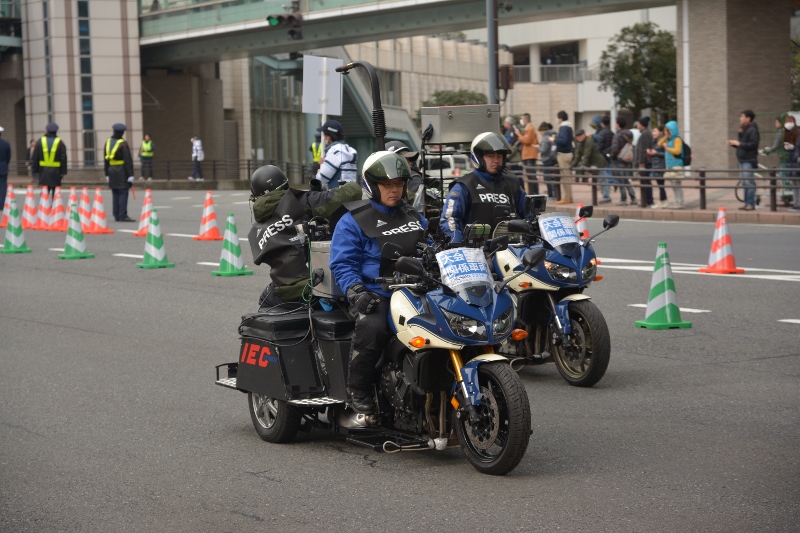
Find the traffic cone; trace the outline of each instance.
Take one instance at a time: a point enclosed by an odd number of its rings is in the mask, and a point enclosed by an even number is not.
[[[728,229],[726,208],[720,206],[718,215],[707,267],[699,269],[699,272],[718,274],[737,274],[744,273],[745,270],[736,267],[735,260],[732,248],[732,241]]]
[[[51,204],[48,187],[43,185],[39,203],[36,223],[32,229],[37,230],[43,230],[45,231],[49,230],[51,209]]]
[[[71,208],[72,204],[78,204],[77,195],[75,186],[71,186],[70,189],[70,193],[67,204],[68,209]],[[69,219],[69,213],[67,213],[67,219]]]
[[[22,227],[25,229],[33,229],[37,221],[37,212],[36,203],[33,185],[29,184],[27,187],[26,198],[23,208],[22,219]]]
[[[88,230],[84,231],[85,234],[112,234],[115,232],[109,229],[108,227],[100,188],[96,188],[95,193],[90,222]]]
[[[94,258],[94,254],[86,252],[86,246],[78,212],[77,204],[73,203],[70,206],[70,213],[64,253],[58,256],[59,259],[77,259]]]
[[[142,210],[140,217],[139,226],[138,230],[132,235],[139,237],[146,237],[148,232],[148,228],[152,207],[152,198],[150,189],[146,189]]]
[[[55,190],[50,220],[49,231],[58,231],[65,232],[67,231],[68,223],[61,196],[61,187],[57,186]]]
[[[2,215],[2,219],[0,222],[0,228],[6,228],[8,223],[8,218],[10,211],[10,200],[14,198],[14,190],[13,185],[9,184],[7,189]]]
[[[579,238],[584,240],[589,238],[589,233],[587,223],[585,217],[579,217],[580,209],[585,206],[582,204],[577,204],[576,209],[576,218],[575,222],[578,233]]]
[[[30,253],[31,251],[27,246],[25,241],[23,228],[17,208],[15,198],[12,197],[10,203],[8,225],[6,229],[6,235],[3,249],[0,252],[4,254],[21,253]]]
[[[227,218],[224,238],[220,260],[220,270],[212,271],[212,275],[229,277],[234,276],[253,275],[253,270],[247,270],[244,266],[235,222],[233,214],[229,214]]]
[[[657,252],[649,299],[647,304],[645,320],[634,322],[637,327],[657,330],[683,328],[691,328],[691,322],[686,322],[681,320],[669,258],[667,251],[667,246],[666,242],[659,242]]]
[[[193,240],[213,241],[214,240],[223,240],[223,238],[220,234],[218,229],[212,195],[212,191],[207,191],[205,199],[199,234],[193,237]]]
[[[160,226],[156,209],[152,209],[148,228],[148,232],[145,246],[144,261],[135,265],[139,268],[151,269],[175,267],[174,263],[168,262]]]
[[[91,206],[87,187],[83,187],[78,211],[82,229],[85,233],[90,228],[91,214]]]

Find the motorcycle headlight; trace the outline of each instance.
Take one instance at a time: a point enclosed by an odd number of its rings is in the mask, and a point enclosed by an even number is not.
[[[596,274],[597,269],[596,267],[597,263],[595,258],[592,258],[582,269],[582,279],[585,284],[593,280]]]
[[[577,274],[575,270],[563,265],[547,261],[544,261],[545,267],[552,279],[556,281],[577,283]]]
[[[481,322],[475,319],[447,311],[442,309],[443,314],[447,320],[449,326],[453,333],[461,337],[476,340],[487,340],[488,337],[485,325]]]
[[[507,334],[511,329],[513,322],[513,306],[507,309],[504,313],[493,322],[492,326],[493,334],[495,338],[501,337]]]

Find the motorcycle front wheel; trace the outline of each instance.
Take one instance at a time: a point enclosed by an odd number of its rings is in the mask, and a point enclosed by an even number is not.
[[[522,459],[527,449],[531,431],[531,415],[529,401],[524,386],[516,374],[507,363],[499,362],[482,364],[478,369],[478,379],[483,401],[477,408],[479,417],[473,422],[467,413],[462,413],[460,418],[454,416],[455,431],[463,451],[474,468],[483,473],[493,475],[503,475],[514,469]]]
[[[565,349],[562,343],[553,348],[553,358],[560,374],[570,385],[582,387],[590,387],[597,383],[605,374],[610,360],[610,336],[607,324],[601,312],[591,301],[582,300],[569,303],[569,313],[572,331],[570,336],[571,346]]]
[[[249,391],[248,396],[249,412],[256,431],[262,440],[273,443],[285,443],[293,440],[299,429],[301,422],[301,415],[289,407],[286,402],[255,393]]]

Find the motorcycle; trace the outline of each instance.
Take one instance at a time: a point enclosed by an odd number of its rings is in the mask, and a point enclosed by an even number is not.
[[[605,216],[603,230],[591,238],[581,239],[572,216],[563,212],[545,213],[546,195],[532,195],[527,198],[525,210],[530,219],[502,221],[496,228],[494,235],[518,235],[519,242],[497,253],[494,258],[494,271],[503,279],[514,278],[508,285],[516,301],[518,314],[517,325],[530,334],[522,340],[510,339],[498,352],[512,359],[513,366],[536,365],[554,361],[561,376],[571,385],[590,388],[604,376],[610,360],[610,337],[608,327],[601,312],[584,291],[597,277],[597,258],[591,243],[593,239],[617,225],[620,218],[616,215]],[[521,276],[515,276],[521,267],[521,257],[527,250],[546,249],[546,258],[543,264]],[[592,214],[592,205],[581,208],[578,217],[589,218]]]
[[[392,292],[388,321],[393,335],[376,369],[381,374],[376,395],[380,412],[371,416],[354,412],[347,404],[346,389],[350,342],[354,324],[343,307],[329,312],[309,306],[245,315],[239,329],[241,344],[237,361],[216,366],[218,385],[247,393],[250,417],[260,438],[271,443],[290,442],[300,430],[323,429],[348,436],[346,442],[389,453],[412,450],[440,450],[459,445],[472,465],[483,474],[503,475],[515,468],[525,454],[531,432],[531,412],[525,388],[505,357],[494,353],[494,348],[511,336],[525,336],[525,331],[513,331],[515,309],[507,286],[536,267],[546,257],[543,249],[522,252],[520,270],[501,282],[494,281],[485,254],[497,254],[508,244],[507,238],[488,239],[489,226],[477,225],[467,229],[468,238],[460,248],[448,248],[443,239],[422,249],[422,259],[398,256],[391,242],[382,249],[382,256],[395,262],[396,276],[379,280]],[[311,246],[312,283],[330,297],[331,278],[325,253]]]

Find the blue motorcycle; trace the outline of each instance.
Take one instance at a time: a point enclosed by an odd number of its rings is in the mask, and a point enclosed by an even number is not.
[[[494,258],[494,271],[502,279],[510,279],[508,286],[517,303],[517,325],[529,334],[521,340],[510,339],[499,351],[513,360],[513,365],[540,364],[553,361],[562,377],[571,385],[590,388],[602,378],[608,367],[610,356],[610,337],[608,327],[602,313],[583,292],[597,277],[597,260],[591,241],[602,233],[616,226],[620,220],[617,215],[607,215],[603,222],[604,229],[592,238],[582,239],[570,214],[562,212],[545,212],[546,198],[543,194],[528,197],[528,219],[501,222],[495,230],[495,235],[504,234],[517,237],[518,242],[497,253]],[[521,269],[521,258],[528,250],[546,250],[546,258],[543,264],[520,276],[515,276]],[[588,218],[592,213],[592,206],[581,208],[579,217]]]

